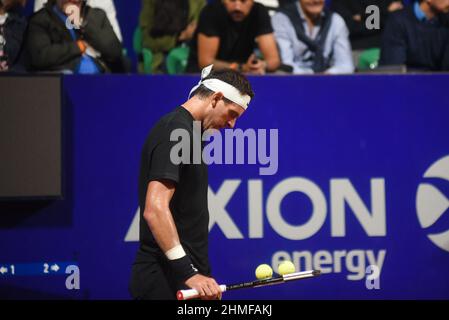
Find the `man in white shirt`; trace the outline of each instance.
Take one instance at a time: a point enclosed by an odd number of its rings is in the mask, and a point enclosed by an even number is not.
[[[110,22],[118,39],[123,43],[123,40],[119,24],[116,15],[116,11],[115,6],[113,0],[87,0],[88,5],[93,8],[99,8],[105,11]],[[34,9],[35,12],[42,9],[47,0],[35,0]]]
[[[276,40],[279,46],[282,64],[291,66],[293,74],[309,74],[320,73],[335,74],[352,73],[354,70],[354,66],[351,53],[351,46],[349,40],[349,32],[342,17],[326,9],[324,0],[300,0],[286,6],[273,16],[272,22]]]

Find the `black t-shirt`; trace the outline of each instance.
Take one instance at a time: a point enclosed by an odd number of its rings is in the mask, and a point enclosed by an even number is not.
[[[186,71],[192,73],[199,71],[198,64],[198,43],[197,45],[198,32],[210,37],[220,37],[219,49],[215,59],[231,62],[245,63],[256,47],[255,38],[261,35],[272,33],[273,31],[268,11],[262,4],[255,2],[248,16],[242,22],[234,22],[226,10],[226,9],[221,1],[217,1],[206,6],[201,13],[196,31],[192,41],[188,65]]]
[[[170,204],[170,208],[183,248],[191,258],[194,265],[201,274],[210,275],[208,256],[208,231],[209,217],[207,197],[208,189],[208,179],[207,166],[201,160],[201,164],[186,163],[174,164],[170,158],[171,148],[179,142],[170,140],[170,135],[174,129],[184,129],[189,133],[191,150],[190,149],[191,161],[193,156],[193,117],[185,108],[179,107],[160,119],[151,131],[142,149],[139,185],[140,222],[140,247],[136,262],[155,261],[165,257],[153,236],[143,216],[145,209],[145,202],[148,185],[150,181],[164,179],[175,182],[176,188]]]

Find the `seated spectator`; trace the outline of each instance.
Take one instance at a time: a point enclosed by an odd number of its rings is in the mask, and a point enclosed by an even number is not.
[[[26,19],[17,12],[18,7],[25,6],[27,0],[2,0],[0,3],[0,72],[13,71],[23,71],[24,67],[21,60],[22,44],[27,24]]]
[[[187,70],[189,72],[196,72],[208,65],[214,64],[214,69],[224,69],[229,68],[252,74],[263,74],[267,71],[275,71],[279,65],[279,57],[268,12],[264,6],[251,0],[224,0],[214,2],[206,6],[202,12],[199,20],[198,27],[193,40]],[[256,49],[260,51],[261,57],[255,56]]]
[[[151,50],[152,56],[152,63],[151,67],[152,73],[159,73],[167,71],[164,62],[168,53],[173,49],[191,40],[195,31],[199,17],[201,11],[206,4],[206,0],[142,0],[142,10],[140,16],[140,26],[142,34],[142,47]]]
[[[349,38],[349,32],[344,21],[338,14],[330,12],[325,6],[324,0],[300,0],[283,7],[272,19],[276,40],[280,49],[282,63],[291,66],[294,74],[305,74],[322,73],[335,74],[352,73],[354,69]]]
[[[30,70],[39,71],[67,71],[82,74],[96,74],[106,72],[124,72],[124,63],[122,55],[122,48],[104,11],[100,9],[92,8],[86,5],[80,0],[50,0],[43,9],[33,15],[29,22],[27,38],[27,51],[29,55]],[[76,5],[82,13],[82,22],[80,26],[68,27],[68,18],[65,12],[69,5]]]
[[[382,39],[381,56],[381,65],[406,65],[408,70],[425,71],[449,71],[449,0],[422,0],[416,2],[402,10],[391,15],[385,27]]]
[[[345,21],[350,33],[350,40],[353,53],[354,62],[357,63],[362,52],[367,49],[380,48],[381,44],[381,34],[385,23],[390,13],[399,10],[403,8],[402,2],[397,0],[331,0],[331,10],[342,16]],[[366,13],[366,8],[371,5],[378,6],[380,14],[379,19],[380,25],[380,29],[368,29],[366,26],[366,21],[368,17]]]
[[[92,8],[98,8],[103,10],[106,12],[108,19],[112,26],[116,35],[120,42],[123,42],[122,33],[116,16],[116,12],[115,5],[113,0],[87,0],[87,4]],[[43,8],[47,0],[35,0],[34,7],[34,11],[36,12]]]

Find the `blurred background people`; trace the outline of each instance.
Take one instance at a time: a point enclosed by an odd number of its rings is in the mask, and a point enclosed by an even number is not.
[[[365,56],[361,58],[369,59],[368,64],[373,63],[372,67],[376,66],[379,58],[381,42],[381,36],[384,26],[389,14],[403,8],[402,1],[398,0],[332,0],[330,3],[330,9],[343,17],[349,30],[349,35],[352,49],[354,64],[358,66],[361,54]],[[374,4],[379,10],[379,14],[378,21],[380,22],[379,29],[367,29],[366,22],[370,13],[366,14],[366,8]],[[360,64],[360,68],[364,67]]]
[[[141,37],[142,52],[139,58],[144,64],[144,68],[149,69],[143,72],[150,73],[160,73],[167,72],[172,65],[177,63],[181,64],[180,70],[172,71],[170,69],[170,73],[182,72],[186,65],[189,52],[189,48],[187,44],[193,37],[201,11],[206,4],[206,0],[142,0],[142,7],[139,22]]]
[[[123,39],[121,31],[120,26],[117,19],[115,5],[113,0],[87,0],[88,5],[93,8],[97,8],[101,9],[106,12],[108,19],[111,24],[118,39],[123,43]],[[34,10],[35,12],[43,8],[47,0],[35,0],[34,5]]]
[[[403,10],[393,13],[388,20],[382,37],[381,60],[381,65],[406,65],[408,70],[419,71],[449,71],[449,0],[421,0],[413,3]]]
[[[198,27],[191,45],[191,50],[187,67],[187,72],[196,72],[208,65],[214,64],[214,70],[229,68],[251,74],[262,74],[276,70],[280,63],[279,56],[268,12],[264,6],[251,0],[224,0],[214,2],[207,5],[202,12],[199,20]]]
[[[22,59],[22,51],[24,35],[26,30],[27,24],[26,18],[19,13],[20,7],[24,7],[26,3],[26,0],[0,0],[0,72],[13,71],[24,71],[24,67]]]
[[[33,71],[55,71],[70,72],[82,74],[95,74],[107,72],[124,72],[125,68],[122,53],[122,47],[104,11],[100,9],[90,7],[80,0],[50,0],[42,9],[31,17],[27,36],[27,49],[29,56],[29,68]],[[65,10],[71,5],[76,5],[82,14],[82,22],[80,26],[68,27],[68,17]]]
[[[334,74],[353,73],[354,67],[351,52],[351,46],[349,40],[349,32],[343,19],[337,14],[332,12],[326,8],[324,0],[301,0],[288,4],[281,8],[279,12],[273,16],[272,21],[276,39],[280,50],[282,64],[291,66],[293,74],[304,74],[325,73]]]

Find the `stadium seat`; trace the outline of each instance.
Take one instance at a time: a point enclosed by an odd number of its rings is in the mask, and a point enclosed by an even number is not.
[[[135,52],[138,56],[139,57],[138,62],[138,71],[139,73],[150,74],[152,73],[152,69],[153,55],[150,49],[142,47],[142,33],[140,27],[136,27],[133,37],[133,47]]]
[[[359,71],[367,70],[370,69],[374,69],[378,67],[378,63],[380,58],[380,48],[371,48],[363,51],[359,58],[358,64],[357,67]]]

